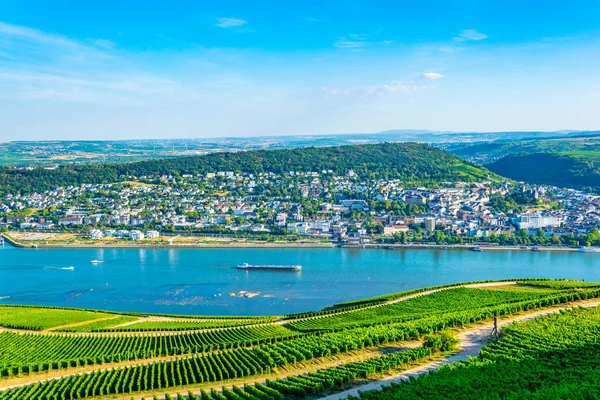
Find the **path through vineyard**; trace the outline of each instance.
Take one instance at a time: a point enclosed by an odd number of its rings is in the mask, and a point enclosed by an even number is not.
[[[466,360],[470,356],[477,356],[481,348],[489,342],[491,332],[493,327],[493,323],[486,323],[476,328],[465,331],[457,335],[460,341],[459,345],[462,350],[457,353],[440,360],[405,371],[396,375],[391,376],[338,393],[321,398],[321,400],[335,400],[347,398],[349,395],[358,396],[359,391],[364,391],[380,389],[382,386],[400,382],[412,377],[416,377],[420,375],[436,369],[443,365],[459,361]],[[505,326],[513,322],[527,320],[550,314],[573,307],[573,305],[542,310],[506,319],[499,320],[499,327]],[[575,305],[588,308],[600,306],[600,301],[595,300],[578,303]]]
[[[349,395],[357,395],[359,390],[363,391],[382,388],[381,386],[407,379],[411,376],[417,376],[435,369],[444,364],[464,360],[469,356],[476,356],[484,345],[488,344],[493,323],[487,322],[472,325],[458,334],[460,351],[443,359],[434,361],[398,374],[355,387],[346,391],[321,398],[324,400],[344,399]],[[287,372],[281,369],[275,374],[242,378],[234,381],[214,382],[197,385],[192,385],[179,389],[173,389],[168,393],[175,399],[178,393],[187,394],[188,389],[197,394],[202,389],[209,391],[212,387],[219,391],[222,387],[243,386],[245,382],[249,384],[258,383],[264,384],[266,379],[284,378],[288,376],[303,374],[325,368],[343,365],[352,361],[358,361],[381,355],[381,350],[375,353],[371,352],[370,356],[364,352],[349,358],[339,354],[337,360],[330,358],[324,363],[321,358],[316,364],[314,360],[303,363],[300,368],[289,368]],[[600,305],[600,300],[587,300],[526,313],[521,315],[503,318],[499,319],[499,327],[505,326],[513,322],[532,319],[575,307],[581,307],[592,308]],[[125,394],[114,398],[118,400],[128,400],[132,399],[139,400],[149,398],[148,394],[138,395]],[[421,345],[421,341],[402,342],[402,349],[416,348]],[[155,392],[159,400],[165,400],[165,396]]]

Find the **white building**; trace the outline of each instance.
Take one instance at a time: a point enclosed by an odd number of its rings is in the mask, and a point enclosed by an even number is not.
[[[160,233],[159,232],[154,230],[149,230],[151,231],[147,231],[145,235],[145,238],[151,239],[155,239],[160,237]]]
[[[97,229],[91,229],[89,233],[89,238],[93,240],[98,240],[103,238],[104,237],[103,232]]]
[[[517,217],[516,222],[517,226],[521,229],[540,229],[546,227],[555,227],[560,225],[560,222],[558,218],[554,216],[546,216],[539,214],[535,214],[533,215],[521,215]]]
[[[138,230],[132,230],[129,235],[132,241],[137,241],[141,240],[145,238],[144,233]]]

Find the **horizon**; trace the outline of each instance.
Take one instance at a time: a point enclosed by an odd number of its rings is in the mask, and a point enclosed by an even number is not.
[[[327,134],[323,133],[309,134],[289,134],[254,136],[225,136],[203,137],[157,137],[155,138],[147,137],[116,139],[30,139],[2,141],[0,138],[0,143],[29,143],[52,142],[117,142],[140,141],[196,141],[224,140],[245,139],[282,138],[304,137],[302,138],[319,137],[327,137],[361,135],[388,135],[406,133],[411,133],[417,135],[473,135],[523,133],[546,133],[550,134],[555,133],[559,134],[582,133],[600,132],[600,129],[584,130],[569,129],[553,130],[523,130],[501,131],[435,131],[424,129],[390,129],[385,131],[373,132],[355,132],[335,133]],[[525,139],[514,139],[517,140],[527,140]]]
[[[420,4],[362,1],[319,3],[311,0],[299,6],[268,1],[252,4],[236,1],[201,4],[185,1],[174,4],[144,4],[143,9],[135,2],[106,1],[99,4],[76,4],[63,0],[51,3],[30,0],[0,4],[0,141],[79,140],[148,140],[340,135],[355,132],[370,134],[388,130],[390,126],[427,126],[427,131],[458,132],[527,132],[588,131],[599,130],[596,105],[600,102],[600,25],[600,3],[586,0],[575,5],[557,0],[541,3],[501,2],[481,4],[458,0]]]

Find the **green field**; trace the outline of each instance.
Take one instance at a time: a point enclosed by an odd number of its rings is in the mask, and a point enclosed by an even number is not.
[[[30,307],[2,307],[3,322],[22,326],[23,331],[0,333],[0,383],[13,388],[0,391],[0,400],[107,398],[146,398],[171,399],[179,391],[178,399],[228,400],[285,399],[316,397],[336,392],[420,365],[458,351],[456,335],[496,316],[510,320],[517,314],[527,314],[536,310],[599,299],[600,283],[525,279],[514,284],[490,283],[478,286],[459,284],[392,294],[321,313],[305,313],[278,320],[271,317],[186,319],[174,316],[125,315],[77,310]],[[580,374],[584,385],[593,385],[592,371],[600,362],[592,356],[589,367],[580,365],[586,351],[594,353],[600,338],[600,311],[569,308],[561,314],[506,327],[501,340],[484,348],[479,358],[442,368],[439,372],[375,393],[364,393],[365,398],[417,398],[419,393],[457,393],[453,398],[487,398],[483,393],[486,373],[497,378],[498,383],[490,386],[498,395],[491,398],[521,398],[537,391],[552,399],[551,394],[578,393],[569,374]],[[542,382],[542,376],[558,366],[564,366],[555,383],[531,385],[529,381]],[[458,383],[468,382],[474,390],[464,393]],[[65,332],[59,334],[42,330],[61,327]],[[516,360],[525,367],[515,372]],[[408,293],[419,297],[403,299]]]
[[[92,321],[104,318],[110,318],[112,314],[107,314],[99,312],[73,310],[31,307],[22,307],[0,306],[0,326],[11,328],[37,330],[41,330],[60,327],[65,325],[81,323],[87,321]]]

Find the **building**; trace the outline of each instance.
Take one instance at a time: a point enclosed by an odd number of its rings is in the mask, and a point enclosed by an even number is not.
[[[516,218],[515,222],[519,229],[541,229],[547,227],[556,227],[560,225],[560,222],[558,218],[554,216],[546,216],[539,214],[532,215],[520,215]]]
[[[138,241],[143,239],[145,238],[144,233],[138,230],[132,230],[129,234],[130,238],[134,241]]]
[[[93,240],[98,240],[103,238],[104,237],[103,232],[97,229],[91,229],[89,233],[89,238]]]
[[[160,233],[159,232],[154,230],[150,230],[145,233],[145,238],[151,239],[155,239],[160,237]]]
[[[276,218],[276,225],[279,227],[285,227],[286,225],[287,218],[287,214],[285,213],[277,213]]]
[[[63,218],[59,218],[58,223],[58,225],[62,226],[77,225],[83,225],[83,220],[85,219],[81,216],[74,215],[70,215]]]
[[[426,199],[424,196],[418,195],[413,195],[409,196],[406,196],[404,199],[405,203],[411,205],[422,205],[426,204]]]
[[[405,225],[394,225],[392,226],[384,226],[383,231],[383,235],[386,236],[392,236],[398,233],[404,232],[408,232],[409,228]]]
[[[424,218],[423,224],[424,223],[425,230],[430,231],[434,231],[436,226],[436,222],[435,218],[431,217],[426,217],[428,218]]]

